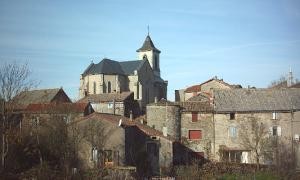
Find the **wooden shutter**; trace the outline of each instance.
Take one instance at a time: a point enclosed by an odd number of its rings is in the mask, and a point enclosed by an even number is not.
[[[280,126],[277,126],[277,136],[281,136],[281,132],[282,130]]]
[[[198,113],[196,112],[192,112],[192,122],[197,122],[198,120]]]
[[[189,130],[189,139],[202,139],[202,131],[200,130]]]

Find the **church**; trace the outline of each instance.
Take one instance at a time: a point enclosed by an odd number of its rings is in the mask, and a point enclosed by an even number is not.
[[[139,104],[140,108],[144,110],[147,104],[163,98],[167,98],[167,88],[168,82],[162,79],[160,75],[160,55],[161,51],[155,47],[153,42],[148,34],[141,48],[136,50],[138,58],[137,60],[127,61],[120,61],[104,58],[99,63],[95,64],[92,62],[80,76],[80,87],[79,89],[80,99],[90,95],[104,94],[108,95],[112,93],[120,94],[123,92],[134,92],[134,98]]]

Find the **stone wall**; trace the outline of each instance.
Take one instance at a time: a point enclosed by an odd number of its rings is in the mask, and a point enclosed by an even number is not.
[[[197,114],[198,118],[198,122],[192,122],[192,113],[190,112],[182,112],[181,117],[181,135],[184,139],[184,145],[185,145],[192,150],[196,152],[203,152],[205,158],[210,159],[211,154],[213,146],[214,129],[213,128],[212,114],[210,113],[204,113],[200,112]],[[195,140],[189,139],[189,130],[201,130],[202,134],[202,138],[197,140]]]
[[[104,102],[102,103],[91,103],[92,106],[95,112],[104,113],[120,115],[124,116],[125,114],[125,110],[124,103],[122,102]]]
[[[80,134],[83,138],[80,142],[78,154],[79,158],[82,162],[83,168],[87,169],[95,167],[95,161],[92,161],[92,147],[93,147],[92,143],[88,138],[88,136],[94,136],[97,140],[103,141],[101,147],[98,147],[98,153],[104,150],[112,150],[114,154],[113,157],[113,164],[110,166],[121,166],[125,165],[125,132],[124,128],[118,126],[118,124],[110,122],[105,120],[95,119],[88,119],[90,120],[80,121],[72,126],[77,126],[80,130]],[[98,162],[100,163],[99,166],[105,165],[100,162],[104,158],[102,154],[100,154]],[[102,127],[99,129],[93,129],[93,127]],[[118,157],[114,156],[117,154],[114,152],[118,152]],[[100,133],[97,131],[101,131]]]
[[[180,114],[180,107],[176,105],[164,105],[162,104],[154,103],[147,106],[147,125],[154,128],[155,129],[162,132],[168,132],[166,133],[172,136],[176,138],[174,139],[180,139],[180,119],[181,121]]]
[[[247,127],[250,129],[252,125],[251,124],[252,119],[256,119],[259,123],[263,123],[263,124],[268,132],[266,136],[273,136],[270,128],[274,126],[281,126],[281,136],[278,137],[278,140],[289,147],[291,147],[291,136],[292,138],[291,129],[291,117],[292,119],[291,113],[285,112],[277,113],[277,119],[272,120],[272,112],[265,112],[263,113],[235,113],[235,119],[230,120],[230,114],[217,114],[214,116],[215,126],[215,143],[214,145],[216,148],[214,152],[216,160],[220,160],[220,153],[219,155],[220,146],[224,145],[229,148],[236,149],[246,149],[242,145],[241,133],[245,131],[242,127]],[[230,137],[229,127],[235,127],[237,132],[237,137]],[[251,153],[251,157],[250,162],[254,163],[255,162],[253,153]]]

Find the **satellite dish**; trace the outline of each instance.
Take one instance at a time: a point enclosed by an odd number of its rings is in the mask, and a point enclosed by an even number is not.
[[[119,122],[118,126],[121,126],[122,124],[122,119],[120,119]]]

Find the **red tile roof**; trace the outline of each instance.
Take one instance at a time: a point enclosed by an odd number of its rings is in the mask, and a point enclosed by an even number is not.
[[[201,91],[201,86],[199,85],[195,85],[188,87],[185,91],[186,93],[197,92]]]
[[[241,88],[241,85],[232,85],[223,81],[223,79],[218,79],[215,77],[213,78],[212,78],[198,85],[194,85],[189,87],[184,91],[187,93],[195,92],[199,92],[201,91],[201,87],[202,85],[214,80],[222,84],[231,88]]]

